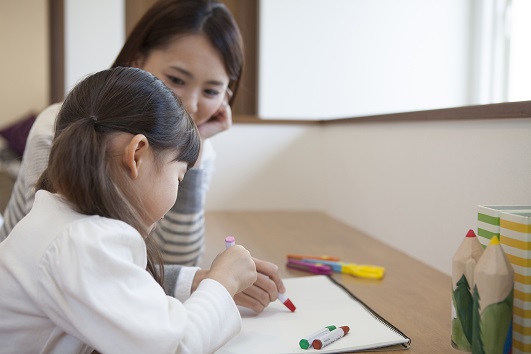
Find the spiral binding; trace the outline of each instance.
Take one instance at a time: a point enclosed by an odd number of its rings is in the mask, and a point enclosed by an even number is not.
[[[331,276],[327,276],[329,279],[344,291],[351,297],[358,302],[376,319],[382,323],[396,333],[408,340],[408,343],[399,344],[406,349],[410,347],[411,339],[396,327],[389,322],[384,318],[377,313],[371,308],[351,292],[343,285],[341,284],[332,277]]]

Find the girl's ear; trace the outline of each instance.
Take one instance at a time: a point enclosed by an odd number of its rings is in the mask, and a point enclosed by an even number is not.
[[[128,171],[131,178],[134,179],[138,178],[140,169],[145,159],[147,158],[149,150],[149,143],[146,137],[142,134],[138,134],[133,136],[125,148],[125,152],[123,156],[123,161],[124,165]]]

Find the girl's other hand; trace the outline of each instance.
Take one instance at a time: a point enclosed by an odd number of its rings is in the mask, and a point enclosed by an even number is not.
[[[256,265],[256,269],[258,273],[257,279],[251,287],[247,288],[242,292],[235,295],[234,298],[236,304],[250,309],[257,313],[261,313],[270,303],[278,299],[278,293],[284,293],[286,290],[278,272],[278,268],[275,264],[254,258],[253,258]]]

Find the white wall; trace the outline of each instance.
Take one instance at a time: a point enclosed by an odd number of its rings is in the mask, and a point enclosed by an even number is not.
[[[69,91],[76,83],[87,75],[110,67],[124,42],[125,36],[125,9],[124,0],[65,0],[65,94]]]
[[[321,209],[321,204],[324,200],[325,166],[326,162],[322,160],[323,132],[318,125],[268,125],[236,124],[228,131],[211,138],[217,153],[216,169],[207,198],[207,209],[226,210],[276,210]]]
[[[451,258],[468,229],[476,229],[477,204],[531,204],[531,118],[519,119],[378,123],[364,122],[303,126],[237,124],[230,130],[212,139],[218,154],[217,168],[207,200],[207,210],[320,210],[448,274],[451,270]]]
[[[451,258],[468,229],[477,229],[477,204],[531,204],[531,119],[503,120],[399,123],[347,125],[327,127],[325,142],[331,151],[336,151],[335,161],[348,160],[352,161],[337,169],[333,178],[339,178],[336,185],[348,188],[330,188],[325,211],[343,221],[449,274],[451,270]],[[346,142],[347,149],[342,149],[340,142]]]
[[[479,55],[471,65],[471,48],[473,25],[472,0],[260,0],[258,104],[259,116],[264,118],[321,119],[351,117],[461,106],[473,104],[470,81],[471,71],[484,58]]]

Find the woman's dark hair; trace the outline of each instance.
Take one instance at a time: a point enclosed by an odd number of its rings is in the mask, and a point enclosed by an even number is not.
[[[158,0],[142,17],[131,32],[112,66],[139,66],[137,62],[139,55],[146,58],[152,50],[163,48],[173,40],[181,36],[193,34],[204,34],[209,40],[214,48],[221,54],[229,79],[229,87],[233,93],[229,103],[232,104],[238,90],[244,65],[243,43],[239,29],[232,15],[225,5],[214,0]]]
[[[154,152],[156,169],[162,167],[162,157],[172,153],[174,160],[186,162],[189,168],[194,165],[199,153],[200,139],[196,126],[180,101],[164,83],[151,74],[140,69],[119,67],[99,72],[87,77],[73,88],[66,98],[57,116],[55,134],[49,158],[48,166],[37,183],[37,188],[62,195],[77,212],[89,215],[97,215],[123,221],[134,227],[145,239],[148,251],[148,270],[161,285],[163,278],[161,255],[151,239],[143,221],[146,220],[142,200],[134,193],[128,172],[122,164],[116,162],[115,154],[110,147],[109,138],[119,132],[144,135]]]

